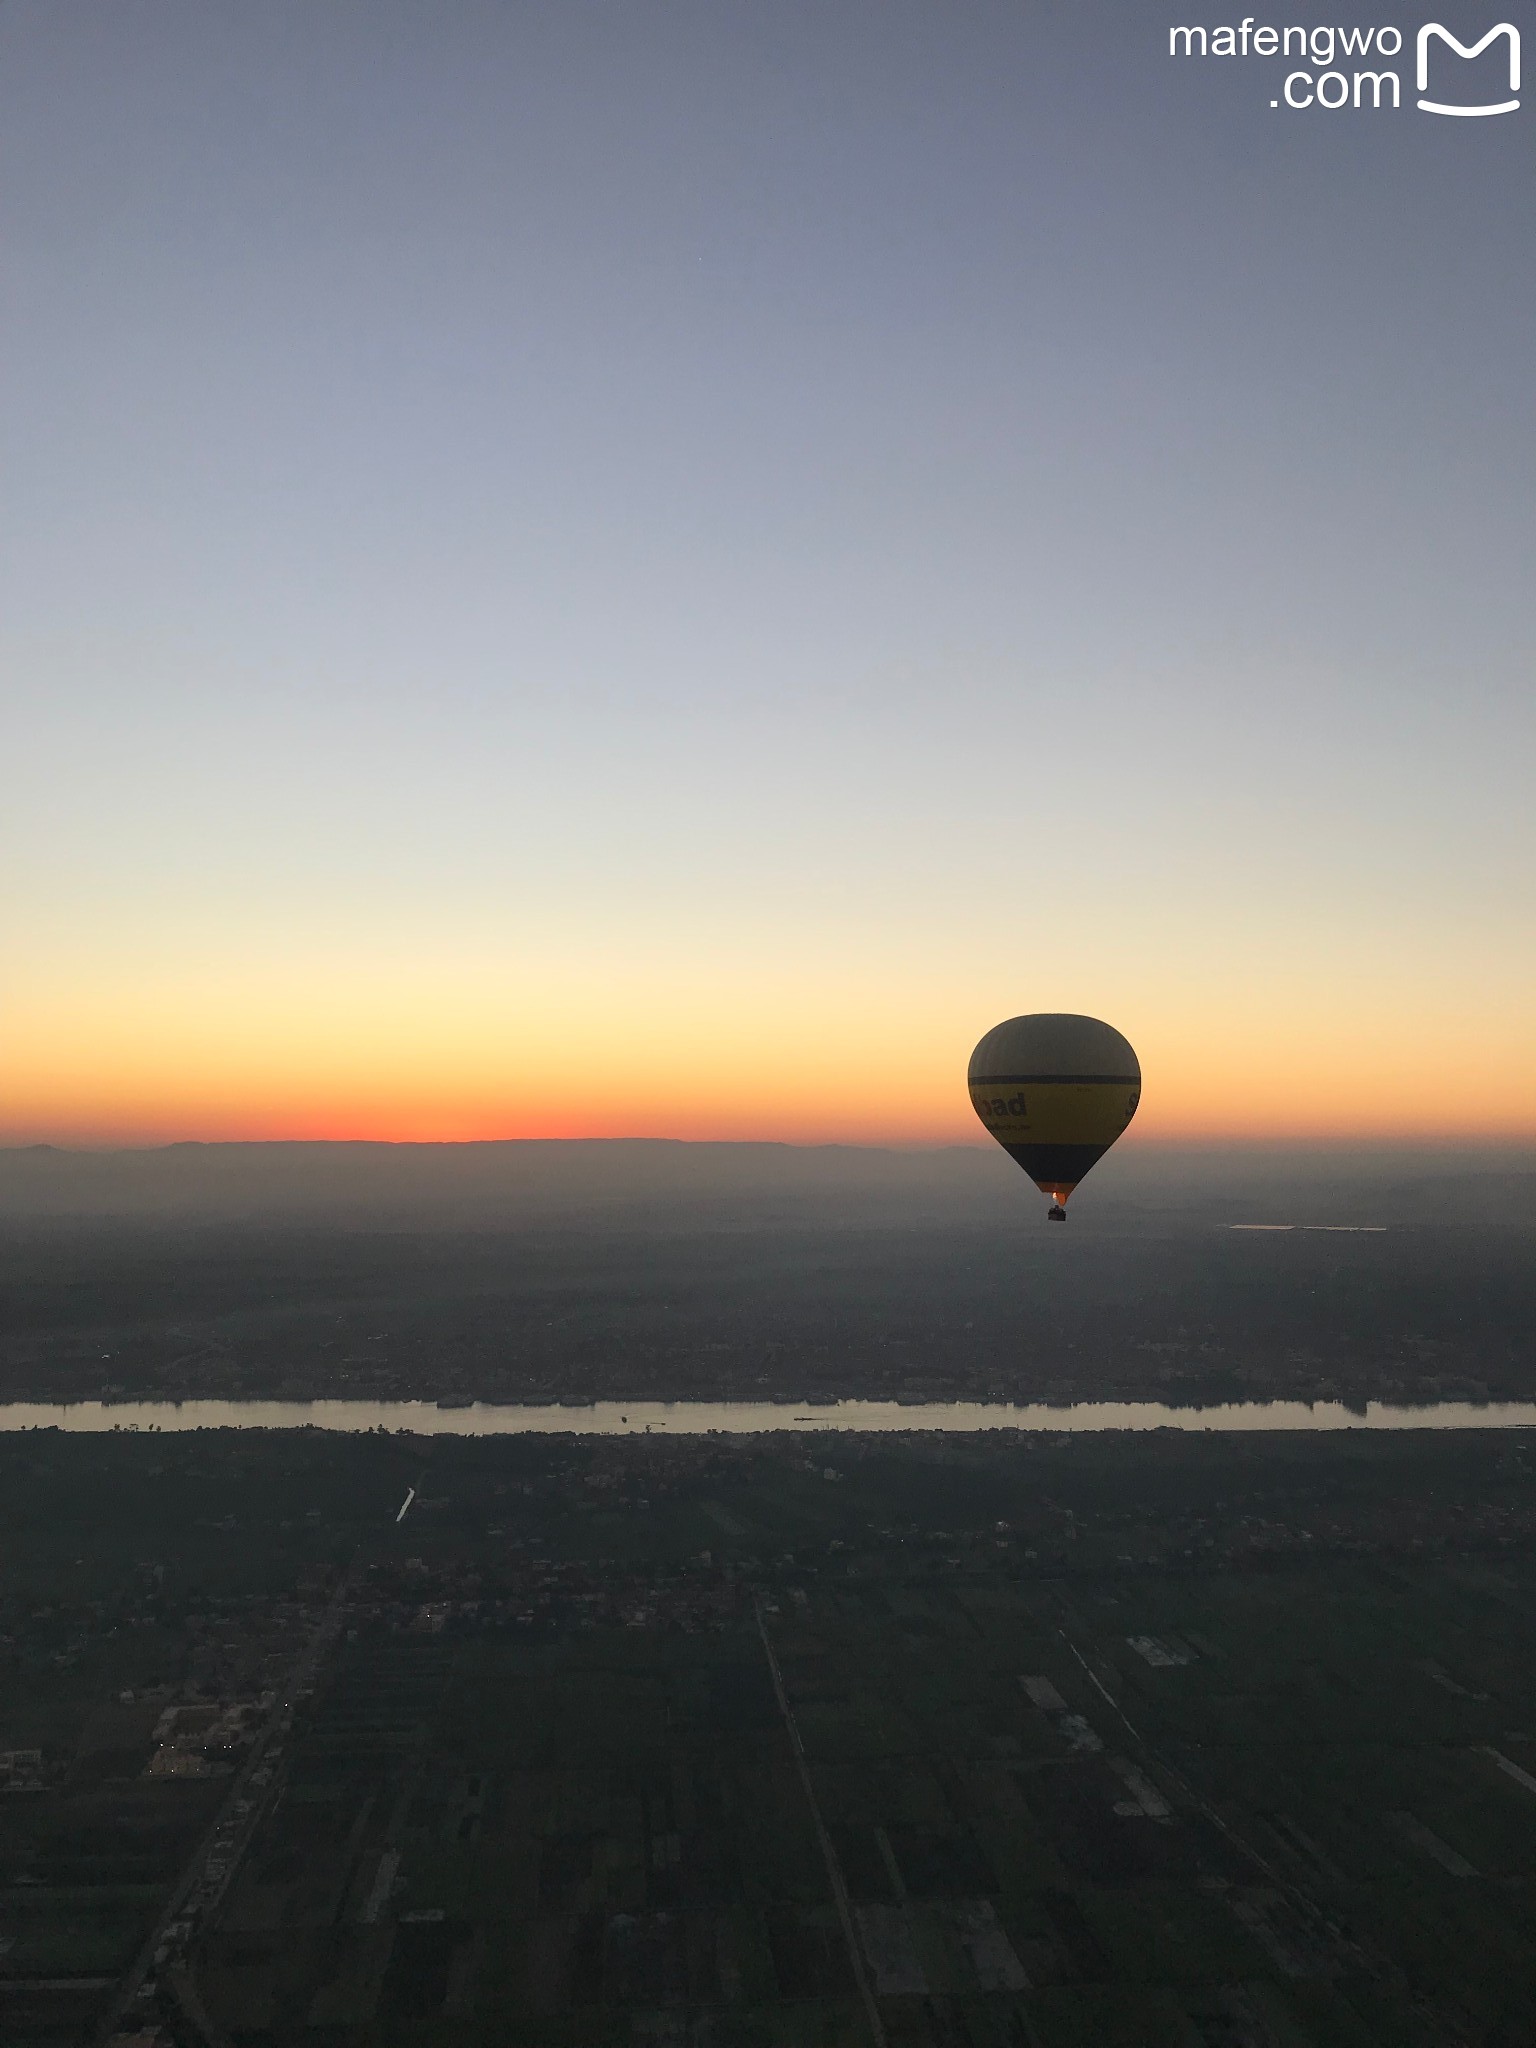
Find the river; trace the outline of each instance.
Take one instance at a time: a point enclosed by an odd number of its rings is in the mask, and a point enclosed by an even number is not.
[[[1156,1402],[1088,1402],[1067,1406],[981,1402],[910,1403],[851,1399],[831,1405],[732,1402],[601,1401],[587,1405],[479,1403],[441,1407],[432,1401],[204,1399],[200,1400],[0,1404],[0,1430],[57,1429],[69,1433],[182,1432],[204,1429],[379,1431],[448,1436],[555,1434],[612,1435],[849,1431],[864,1433],[1021,1431],[1082,1433],[1165,1429],[1234,1432],[1280,1431],[1507,1429],[1536,1426],[1536,1402],[1451,1402],[1406,1407],[1371,1401],[1362,1412],[1339,1402],[1270,1401],[1181,1408]]]

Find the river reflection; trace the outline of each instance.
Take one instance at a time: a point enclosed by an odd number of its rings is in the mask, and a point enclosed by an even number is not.
[[[1094,1402],[1071,1405],[850,1400],[827,1406],[742,1402],[602,1401],[588,1405],[438,1404],[425,1401],[318,1400],[211,1400],[0,1404],[0,1430],[54,1429],[79,1433],[224,1429],[379,1431],[450,1436],[549,1434],[615,1435],[846,1431],[877,1433],[920,1431],[967,1433],[999,1430],[1059,1432],[1153,1431],[1282,1431],[1504,1429],[1536,1426],[1536,1403],[1446,1402],[1416,1407],[1369,1403],[1363,1412],[1336,1402],[1246,1402],[1191,1408],[1152,1402]]]

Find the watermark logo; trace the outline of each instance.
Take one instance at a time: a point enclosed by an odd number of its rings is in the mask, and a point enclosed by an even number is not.
[[[1396,59],[1404,51],[1404,32],[1396,26],[1272,26],[1249,17],[1232,26],[1178,25],[1169,29],[1169,56],[1185,59],[1214,58],[1302,60],[1287,71],[1269,105],[1273,108],[1340,110],[1397,111],[1404,106],[1403,82],[1397,70],[1382,67],[1382,60]],[[1519,30],[1512,22],[1498,22],[1476,40],[1465,43],[1438,21],[1419,27],[1415,40],[1417,108],[1426,113],[1459,118],[1508,114],[1519,109],[1521,42]],[[1432,51],[1442,71],[1450,56],[1472,63],[1497,45],[1501,46],[1477,74],[1485,85],[1497,56],[1507,59],[1507,96],[1462,103],[1428,97]]]
[[[1495,104],[1449,104],[1421,97],[1417,101],[1419,110],[1433,114],[1457,117],[1491,116],[1516,111],[1519,107],[1521,48],[1519,30],[1512,24],[1504,21],[1491,28],[1474,44],[1463,44],[1440,23],[1427,23],[1418,30],[1416,52],[1417,90],[1422,96],[1428,89],[1430,39],[1437,38],[1462,59],[1473,60],[1500,38],[1507,38],[1509,98]]]

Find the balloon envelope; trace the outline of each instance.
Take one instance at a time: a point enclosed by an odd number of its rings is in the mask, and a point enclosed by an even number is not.
[[[973,1107],[987,1130],[1060,1209],[1072,1190],[1129,1125],[1140,1099],[1141,1077],[1136,1053],[1121,1033],[1097,1019],[1069,1014],[1036,1014],[1008,1019],[984,1035],[971,1056],[968,1079]]]

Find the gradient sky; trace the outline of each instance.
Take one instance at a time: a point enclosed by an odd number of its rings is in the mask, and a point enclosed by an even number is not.
[[[1139,1134],[1536,1134],[1536,562],[1536,102],[1494,121],[1270,110],[1282,66],[1167,57],[1168,23],[1236,18],[1172,4],[433,0],[13,0],[0,14],[0,628],[5,800],[0,820],[0,1134],[9,1142],[297,1135],[447,1137],[626,1133],[890,1141],[978,1138],[962,1086],[971,1043],[999,1017],[1038,1008],[1103,1014],[1138,1045],[1147,1081]],[[1453,5],[1436,18],[1480,34],[1494,15]]]

